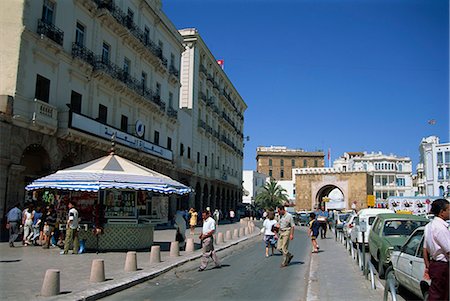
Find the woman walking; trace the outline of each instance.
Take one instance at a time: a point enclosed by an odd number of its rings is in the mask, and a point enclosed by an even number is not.
[[[276,233],[272,231],[272,227],[278,222],[274,219],[275,215],[273,211],[269,211],[266,218],[263,223],[263,226],[265,230],[264,233],[264,239],[266,247],[265,248],[265,256],[269,258],[269,246],[271,249],[271,254],[274,255],[274,249],[276,245],[277,240]]]
[[[24,210],[23,215],[24,234],[23,239],[23,244],[27,247],[30,243],[31,245],[30,239],[32,238],[33,234],[33,227],[32,229],[33,221],[33,205],[29,204],[27,208]]]
[[[190,230],[190,234],[193,235],[194,235],[195,231],[195,228],[197,224],[198,213],[196,212],[194,208],[191,208],[189,211],[190,218],[189,220]]]

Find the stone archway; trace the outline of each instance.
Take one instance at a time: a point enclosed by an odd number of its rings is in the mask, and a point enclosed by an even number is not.
[[[210,206],[209,189],[208,190],[208,185],[205,183],[203,187],[203,206],[202,210],[205,209],[207,208],[205,207],[210,207],[210,208],[210,210],[214,210]]]
[[[22,154],[20,164],[25,167],[23,173],[24,179],[24,183],[27,184],[36,179],[43,176],[48,175],[51,171],[51,163],[49,155],[47,151],[39,144],[32,144],[27,147]]]
[[[210,203],[211,207],[212,210],[217,209],[215,195],[215,190],[214,186],[211,186],[210,198],[211,204]]]
[[[323,186],[316,194],[315,203],[319,209],[321,206],[325,207],[325,210],[330,209],[344,209],[346,208],[345,203],[345,196],[341,189],[338,186],[331,184]],[[332,194],[336,191],[338,191],[342,197],[341,201],[337,201],[333,198],[331,194]]]
[[[203,210],[202,207],[201,196],[202,198],[202,192],[200,183],[197,183],[195,187],[195,209],[199,212],[201,212]]]

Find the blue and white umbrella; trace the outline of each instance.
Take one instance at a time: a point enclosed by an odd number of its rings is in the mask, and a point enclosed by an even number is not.
[[[58,171],[54,173],[36,180],[25,187],[26,190],[49,189],[49,188],[56,189],[86,191],[96,192],[105,189],[124,189],[145,190],[163,194],[175,194],[182,195],[192,192],[191,188],[180,183],[165,175],[159,173],[126,159],[112,153],[110,155],[79,165]]]

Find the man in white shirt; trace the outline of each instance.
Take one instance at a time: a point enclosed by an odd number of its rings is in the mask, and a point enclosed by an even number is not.
[[[68,254],[69,247],[73,242],[73,254],[78,254],[79,247],[78,230],[78,219],[79,221],[78,213],[73,202],[69,200],[68,207],[69,209],[67,222],[65,242],[64,245],[64,250],[63,254]]]
[[[434,218],[430,223],[425,226],[424,239],[424,251],[425,273],[428,273],[431,279],[431,284],[429,290],[429,301],[438,300],[449,300],[449,268],[450,246],[450,231],[446,222],[446,220],[450,219],[450,209],[449,202],[445,199],[437,199],[432,203],[430,212],[436,216]]]
[[[218,258],[214,249],[213,240],[213,236],[215,232],[216,226],[215,221],[210,215],[210,211],[203,211],[202,215],[203,221],[203,226],[202,233],[199,237],[202,243],[202,248],[203,254],[201,260],[201,264],[198,271],[204,271],[207,266],[210,256],[215,264],[215,268],[220,268],[221,264]]]

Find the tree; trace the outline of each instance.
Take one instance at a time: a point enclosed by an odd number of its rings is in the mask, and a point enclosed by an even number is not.
[[[285,189],[278,185],[275,180],[271,179],[269,183],[268,181],[261,189],[256,196],[255,201],[256,205],[264,209],[274,208],[279,205],[282,205],[283,203],[288,201],[288,197]]]

